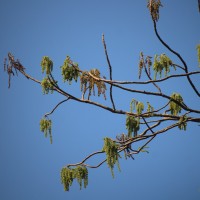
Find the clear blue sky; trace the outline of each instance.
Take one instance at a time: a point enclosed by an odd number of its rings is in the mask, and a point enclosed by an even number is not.
[[[53,122],[53,145],[43,135],[39,129],[39,122],[43,115],[51,110],[63,97],[56,94],[50,95],[43,95],[40,86],[28,80],[21,76],[12,78],[11,89],[8,91],[8,77],[3,71],[3,61],[9,50],[26,68],[26,72],[41,80],[43,76],[41,72],[40,63],[42,56],[48,55],[54,62],[54,74],[62,86],[60,68],[67,54],[84,69],[99,68],[103,75],[108,76],[108,70],[101,39],[102,33],[104,33],[113,69],[113,80],[137,80],[138,72],[137,67],[140,50],[149,55],[165,53],[175,62],[180,63],[177,59],[168,52],[158,41],[153,32],[153,25],[146,7],[146,0],[108,0],[48,0],[36,0],[32,1],[18,0],[0,0],[0,60],[1,64],[0,79],[0,200],[6,200],[17,199],[22,200],[89,199],[132,199],[167,200],[171,199],[200,200],[200,140],[199,127],[194,124],[188,125],[187,133],[176,129],[158,137],[149,146],[150,154],[139,154],[134,161],[121,159],[120,161],[122,172],[115,171],[115,179],[112,178],[110,171],[105,164],[98,169],[89,169],[89,184],[87,188],[80,191],[75,181],[69,192],[64,192],[63,187],[60,183],[60,169],[67,164],[79,162],[87,155],[102,148],[104,136],[114,137],[120,133],[125,132],[125,116],[117,116],[102,110],[75,102],[68,102],[59,107],[51,118]],[[197,58],[195,49],[200,40],[200,15],[198,11],[197,0],[169,0],[163,2],[164,7],[161,11],[158,29],[165,41],[181,54],[187,62],[190,71],[198,70]],[[192,104],[193,108],[200,109],[198,99],[188,84],[185,78],[159,85],[169,96],[172,91],[181,92],[187,104]],[[113,90],[117,107],[129,110],[129,103],[132,98],[142,101],[151,101],[150,97],[131,94]],[[71,90],[69,86],[65,83],[64,88],[79,96],[80,92]],[[97,100],[110,106],[110,101],[105,102],[102,97]],[[198,76],[193,76],[194,82],[199,85],[199,80]],[[90,161],[97,164],[98,159]]]

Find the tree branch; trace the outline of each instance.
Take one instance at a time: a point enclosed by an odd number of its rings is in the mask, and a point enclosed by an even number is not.
[[[96,168],[103,164],[106,160],[105,160],[96,166],[92,166],[90,165],[84,164],[87,160],[95,155],[103,153],[106,153],[103,151],[99,151],[95,152],[91,154],[82,160],[81,162],[73,164],[68,164],[67,167],[75,166],[82,165],[92,168]]]
[[[156,80],[144,81],[125,81],[109,80],[101,78],[98,78],[94,76],[90,73],[89,72],[90,76],[91,76],[95,79],[99,81],[102,81],[109,84],[137,84],[141,85],[144,84],[148,84],[153,83],[160,82],[164,81],[168,79],[181,77],[193,75],[198,74],[200,74],[200,71],[196,71],[192,72],[183,74],[171,75],[161,79]],[[81,69],[80,72],[82,72]]]
[[[158,33],[157,28],[156,22],[157,21],[153,20],[154,28],[155,33],[160,42],[171,52],[174,54],[180,59],[184,66],[184,71],[185,69],[186,75],[188,72],[188,68],[186,63],[179,53],[178,53],[172,49],[169,45],[164,42]],[[189,76],[187,75],[187,78],[191,86],[197,95],[200,97],[200,94],[193,83]]]
[[[109,58],[107,51],[106,45],[104,37],[104,33],[102,36],[102,40],[103,44],[106,57],[109,68],[110,79],[112,82],[112,68]],[[112,84],[110,84],[110,97],[112,104],[114,110],[115,110],[115,106],[112,93]]]
[[[160,87],[154,82],[152,80],[146,68],[146,66],[143,68],[145,68],[145,72],[150,81],[152,81],[153,85],[158,89],[159,93],[162,93]]]
[[[52,110],[52,111],[45,114],[44,117],[48,117],[47,116],[52,114],[57,108],[58,106],[65,102],[69,100],[70,98],[68,96],[68,98],[58,103]]]

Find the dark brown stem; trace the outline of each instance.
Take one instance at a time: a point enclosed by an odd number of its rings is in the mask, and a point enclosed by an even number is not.
[[[138,151],[136,150],[135,150],[131,153],[129,153],[129,155],[136,154],[140,153],[146,146],[148,144],[157,136],[156,135],[152,136],[142,147],[140,147]]]
[[[158,113],[159,112],[163,109],[167,107],[169,105],[170,101],[162,107],[158,109],[151,112],[142,113],[145,115],[148,114],[149,115],[153,115],[154,113]]]
[[[136,90],[128,88],[126,88],[116,84],[113,84],[113,86],[117,87],[126,91],[137,93],[149,95],[158,96],[162,97],[169,100],[173,101],[177,104],[181,106],[184,110],[193,112],[198,113],[200,113],[200,111],[198,110],[191,109],[177,101],[174,99],[173,99],[169,96],[162,93],[158,93],[146,91]]]
[[[84,165],[91,168],[97,168],[98,167],[106,161],[107,160],[105,160],[95,167],[92,167],[89,165],[84,164],[88,159],[97,154],[105,153],[103,152],[105,151],[99,151],[95,152],[91,154],[82,160],[81,162],[73,164],[68,164],[67,167],[75,166],[80,165]]]
[[[150,131],[154,134],[154,132],[147,122],[143,116],[142,118],[143,120]]]
[[[104,33],[102,36],[102,40],[103,44],[106,57],[109,68],[110,79],[112,82],[112,68],[109,58],[107,50],[105,41],[104,37]],[[110,97],[112,104],[114,110],[115,110],[115,106],[112,93],[112,87],[113,87],[111,83],[110,85]]]
[[[154,82],[151,83],[157,88],[160,93],[162,93],[160,87]],[[146,68],[146,66],[143,68],[145,68],[145,72],[150,81],[152,81],[152,80]]]
[[[58,106],[65,102],[69,100],[70,98],[68,96],[68,98],[60,102],[53,108],[51,112],[45,114],[44,117],[48,117],[47,116],[52,114],[57,108]]]
[[[196,74],[200,74],[200,71],[193,71],[195,72],[191,72],[186,74],[185,73],[183,74],[171,75],[161,79],[156,80],[144,81],[122,81],[112,80],[102,79],[96,78],[96,80],[103,81],[109,84],[114,84],[112,83],[121,84],[140,84],[138,85],[142,84],[140,85],[144,84],[148,84],[152,83],[161,82],[171,78],[177,78],[181,77],[188,76]]]
[[[150,129],[151,130],[161,124],[162,121],[165,121],[163,120],[159,120],[157,123],[150,127],[150,128],[149,130],[149,125],[148,127],[142,134],[141,132],[141,136],[147,135],[146,134]],[[145,122],[148,124],[150,122]]]
[[[155,20],[153,20],[154,28],[155,33],[160,42],[171,52],[174,54],[180,59],[184,66],[184,71],[185,69],[186,75],[188,72],[188,68],[186,63],[179,53],[178,53],[175,51],[170,47],[169,46],[169,45],[164,42],[158,33],[157,28],[157,26]],[[193,83],[189,76],[187,75],[187,78],[191,86],[197,95],[200,97],[200,94]]]

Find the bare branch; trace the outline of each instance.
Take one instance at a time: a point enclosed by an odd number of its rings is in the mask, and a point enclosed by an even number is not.
[[[70,98],[68,96],[68,98],[58,103],[52,110],[52,111],[45,114],[44,117],[48,117],[47,116],[52,114],[57,108],[58,106],[65,102],[69,100]]]
[[[82,165],[92,168],[97,168],[98,167],[106,161],[107,160],[105,160],[96,166],[96,167],[85,164],[84,163],[90,158],[95,155],[100,154],[105,152],[103,151],[98,151],[96,152],[95,152],[91,154],[82,160],[81,162],[73,164],[68,164],[67,167],[75,166]]]
[[[112,82],[112,68],[109,58],[107,50],[105,41],[104,37],[104,33],[102,36],[102,40],[103,44],[106,57],[109,68],[110,79]],[[113,107],[114,111],[115,110],[115,106],[112,93],[112,84],[110,84],[110,97]]]
[[[160,87],[154,82],[152,82],[154,86],[158,89],[159,93],[162,93]],[[150,81],[152,81],[152,80],[146,68],[146,65],[145,68],[145,72]]]
[[[166,104],[160,108],[151,112],[142,113],[145,115],[148,114],[148,115],[152,115],[152,114],[160,112],[161,110],[165,108],[169,105],[170,101],[168,102],[166,103],[168,104]]]
[[[173,62],[172,66],[177,67],[185,71],[184,67],[180,66],[181,65],[175,64]]]
[[[193,112],[198,113],[200,113],[200,111],[198,110],[191,109],[185,105],[181,104],[177,101],[173,99],[169,96],[162,93],[158,93],[146,91],[136,90],[128,88],[126,88],[116,84],[113,84],[113,86],[117,87],[126,91],[132,92],[134,93],[138,93],[148,95],[159,96],[169,100],[173,101],[177,104],[181,106],[184,110]]]
[[[166,121],[164,119],[162,120],[158,120],[157,123],[150,127],[148,125],[148,127],[144,132],[139,135],[143,136],[147,134],[146,133],[150,130],[151,130],[161,124],[162,121]],[[147,124],[151,122],[146,122]],[[154,132],[153,131],[153,133],[154,133]]]
[[[167,80],[167,79],[176,78],[187,76],[198,74],[200,74],[200,71],[195,71],[193,72],[181,74],[171,75],[161,79],[156,80],[144,81],[122,81],[112,80],[102,79],[96,78],[96,80],[103,81],[109,84],[115,84],[113,83],[120,84],[140,84],[138,85],[142,84],[140,85],[144,84],[148,84],[152,83],[161,82]]]
[[[129,155],[136,154],[140,153],[147,145],[148,144],[157,136],[155,135],[151,137],[143,146],[138,149],[140,150],[134,150],[134,151],[129,153]]]

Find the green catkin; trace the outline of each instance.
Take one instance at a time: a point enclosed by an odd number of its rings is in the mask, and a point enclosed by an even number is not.
[[[77,81],[79,76],[80,76],[78,64],[73,62],[69,56],[67,56],[65,60],[63,65],[61,67],[61,71],[63,79],[64,82],[68,81],[69,84],[71,84],[74,79],[76,83]]]
[[[48,94],[50,91],[52,95],[53,92],[53,89],[54,87],[51,83],[47,77],[45,77],[41,82],[41,83],[43,94]]]
[[[60,175],[61,175],[61,183],[63,184],[64,188],[65,191],[69,191],[69,188],[72,184],[74,179],[77,179],[77,181],[80,187],[81,190],[82,188],[82,183],[84,186],[84,188],[86,188],[88,184],[88,171],[86,167],[82,166],[77,166],[76,168],[72,169],[66,167],[62,168]]]
[[[117,164],[118,169],[120,172],[120,167],[118,159],[120,157],[118,151],[118,145],[111,139],[106,137],[105,139],[104,137],[104,144],[103,151],[105,151],[106,155],[106,160],[109,168],[110,168],[113,179],[114,177],[114,173],[113,168],[114,170],[114,165]]]
[[[182,130],[186,131],[187,125],[187,117],[185,116],[181,116],[183,117],[180,117],[178,128],[181,130]]]
[[[61,183],[63,184],[64,188],[65,191],[69,191],[69,187],[72,185],[74,177],[73,179],[73,170],[70,169],[65,167],[66,168],[62,168],[61,173]]]
[[[48,75],[52,72],[53,68],[53,62],[48,56],[44,56],[42,59],[41,64],[42,69],[42,73],[46,72],[46,75]]]
[[[170,100],[170,105],[169,103],[171,114],[174,115],[179,115],[177,114],[181,113],[182,108],[181,107],[181,106],[174,102],[175,101]],[[174,93],[171,95],[171,99],[173,99],[177,101],[181,104],[183,103],[183,99],[180,94],[176,93]]]
[[[46,138],[47,137],[49,136],[50,138],[50,142],[52,145],[52,121],[45,118],[44,118],[40,120],[40,128],[41,132],[43,132]]]
[[[175,71],[176,69],[173,64],[174,63],[170,60],[171,59],[164,54],[159,55],[161,56],[155,55],[154,59],[153,68],[155,74],[154,75],[154,79],[158,78],[157,77],[157,74],[159,74],[161,79],[162,75],[163,70],[165,74],[166,77],[170,71],[170,66],[174,67]]]
[[[127,115],[126,120],[126,128],[128,131],[128,137],[133,137],[133,133],[134,133],[134,137],[137,136],[137,132],[139,131],[140,127],[139,122],[140,124],[140,117],[136,117],[132,115]],[[141,102],[139,102],[134,99],[133,98],[130,104],[130,112],[132,113],[134,109],[136,109],[136,113],[139,115],[141,115],[144,109],[144,104]]]
[[[126,128],[128,131],[128,136],[129,138],[133,137],[133,133],[134,133],[134,137],[137,136],[137,132],[139,131],[140,127],[139,122],[140,122],[139,118],[133,117],[135,116],[127,115],[126,120]]]

